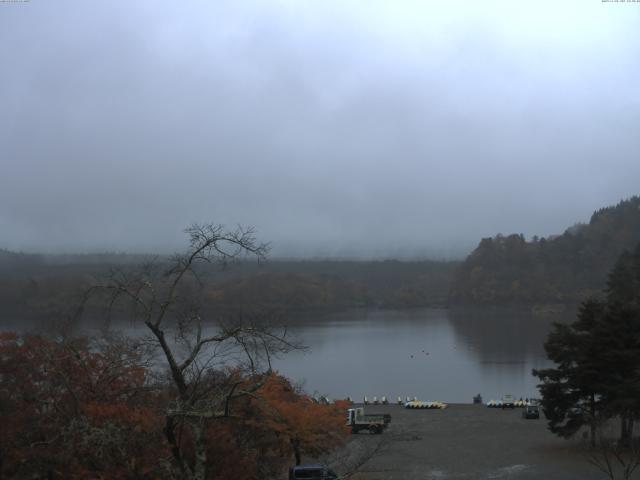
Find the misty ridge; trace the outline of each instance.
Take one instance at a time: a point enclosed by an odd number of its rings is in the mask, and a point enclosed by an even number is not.
[[[621,9],[571,0],[552,7],[553,16],[531,4],[522,11],[511,5],[492,2],[485,8],[467,4],[468,16],[442,5],[324,2],[322,7],[223,2],[205,5],[45,2],[5,6],[0,13],[1,58],[6,68],[0,81],[0,139],[3,169],[0,178],[0,245],[10,250],[39,253],[124,252],[169,254],[183,247],[182,229],[194,222],[251,225],[273,246],[272,258],[414,259],[462,260],[477,244],[478,239],[509,232],[545,237],[559,233],[591,211],[637,193],[638,163],[637,108],[637,9]]]
[[[350,308],[354,307],[403,308],[481,305],[525,305],[535,309],[577,305],[583,298],[595,295],[604,288],[607,275],[620,254],[640,244],[640,197],[636,196],[617,204],[596,210],[587,224],[578,223],[568,227],[562,235],[535,237],[528,241],[521,234],[499,235],[482,239],[475,250],[462,261],[407,261],[391,260],[369,261],[343,260],[290,260],[274,259],[262,262],[239,259],[224,267],[216,264],[202,268],[200,275],[207,279],[207,289],[198,294],[210,310],[237,311],[251,307],[256,310],[273,309],[285,312]],[[80,301],[82,293],[117,269],[135,269],[149,260],[161,267],[170,261],[172,257],[116,253],[66,255],[37,255],[0,250],[0,294],[6,313],[18,318],[65,318]]]

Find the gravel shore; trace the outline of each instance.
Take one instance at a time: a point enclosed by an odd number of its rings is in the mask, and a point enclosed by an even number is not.
[[[436,480],[457,479],[533,479],[556,480],[596,480],[607,478],[588,462],[579,440],[563,440],[550,433],[543,416],[538,420],[526,420],[521,417],[521,409],[506,410],[487,408],[481,405],[464,405],[454,404],[443,410],[410,410],[394,405],[370,405],[365,407],[366,413],[391,413],[393,422],[381,436],[364,433],[353,435],[342,453],[342,471],[348,471],[356,462],[365,460],[354,479],[432,479]]]

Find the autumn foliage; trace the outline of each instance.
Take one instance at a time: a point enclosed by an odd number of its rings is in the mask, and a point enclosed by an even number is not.
[[[172,456],[164,431],[167,410],[172,395],[171,386],[162,374],[153,374],[140,348],[134,342],[121,338],[116,341],[92,341],[85,338],[66,340],[2,333],[0,337],[0,420],[2,427],[0,438],[0,478],[130,479],[175,478],[175,469],[171,469]],[[266,373],[260,377],[261,387],[253,395],[237,399],[229,407],[229,415],[207,423],[208,451],[207,479],[280,477],[297,456],[316,456],[335,448],[346,436],[344,404],[319,405],[293,387],[288,380],[274,373]],[[189,458],[190,441],[188,429],[178,429],[178,445]],[[220,372],[215,378],[239,377],[239,372]]]
[[[157,396],[147,385],[147,372],[139,363],[139,357],[129,344],[119,347],[104,345],[97,351],[98,346],[85,339],[69,341],[55,341],[36,336],[19,337],[10,333],[2,333],[0,337],[0,419],[4,433],[0,438],[0,471],[3,476],[22,478],[126,478],[152,476],[157,468],[158,448],[161,443],[161,415],[156,401]]]
[[[324,405],[313,401],[309,396],[301,394],[295,390],[287,379],[276,375],[270,375],[259,393],[267,401],[261,402],[255,398],[251,400],[251,408],[258,412],[254,422],[257,427],[265,429],[275,436],[281,439],[283,451],[288,451],[299,459],[302,454],[316,457],[327,452],[343,441],[349,430],[346,425],[346,419],[347,401],[338,401],[330,405]]]
[[[263,385],[254,397],[244,400],[241,405],[236,406],[243,419],[242,424],[235,426],[238,430],[233,438],[250,438],[252,457],[247,463],[245,473],[251,471],[252,475],[245,478],[271,478],[281,471],[284,464],[299,463],[302,457],[313,459],[336,448],[344,442],[349,430],[346,426],[346,416],[347,402],[339,401],[329,405],[319,404],[310,397],[296,390],[286,378],[273,373],[267,375]],[[283,465],[282,459],[286,459]]]

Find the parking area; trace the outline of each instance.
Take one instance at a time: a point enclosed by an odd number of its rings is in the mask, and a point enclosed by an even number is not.
[[[538,420],[524,419],[520,408],[503,410],[477,405],[453,405],[443,410],[435,409],[412,410],[394,405],[369,405],[365,407],[366,413],[390,413],[393,421],[382,435],[359,434],[353,436],[335,460],[338,470],[347,471],[358,466],[358,472],[353,479],[366,479],[500,479],[593,480],[606,478],[589,463],[579,440],[563,440],[550,433],[543,416]]]

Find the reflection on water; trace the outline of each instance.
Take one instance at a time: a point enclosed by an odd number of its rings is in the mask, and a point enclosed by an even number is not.
[[[552,322],[564,319],[533,316],[527,312],[512,310],[450,310],[426,309],[409,311],[357,310],[330,314],[300,322],[293,330],[310,349],[307,353],[292,353],[276,362],[279,371],[297,381],[304,381],[307,390],[320,392],[334,398],[350,396],[357,399],[384,395],[394,400],[398,396],[416,396],[422,399],[452,402],[470,402],[474,394],[481,393],[484,399],[497,398],[508,392],[518,397],[538,396],[531,370],[549,365],[542,346]]]
[[[447,402],[471,402],[472,396],[480,392],[485,400],[500,398],[505,393],[526,397],[537,396],[536,381],[530,370],[549,365],[542,346],[553,321],[571,321],[572,314],[562,317],[539,317],[522,310],[490,309],[365,310],[359,309],[335,313],[294,318],[290,329],[301,342],[310,347],[308,352],[293,352],[275,361],[273,366],[296,382],[304,381],[307,391],[317,391],[333,398],[386,396],[393,401],[399,396],[416,396],[424,400],[439,400]],[[45,324],[36,323],[29,325],[22,322],[9,322],[5,319],[0,326],[0,330],[46,331]],[[125,322],[111,326],[131,336],[148,335],[145,327]],[[99,334],[97,327],[84,324],[81,330],[89,334]]]

